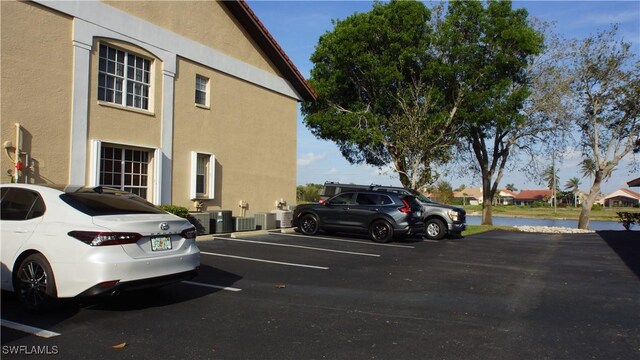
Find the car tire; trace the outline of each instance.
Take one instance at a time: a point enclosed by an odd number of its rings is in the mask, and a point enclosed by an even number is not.
[[[390,242],[393,238],[393,227],[388,221],[384,220],[375,220],[371,225],[369,230],[369,234],[373,241],[379,243],[386,243]]]
[[[319,230],[319,223],[318,219],[315,215],[311,214],[305,214],[300,217],[299,222],[299,228],[302,233],[306,235],[316,235]]]
[[[18,267],[14,277],[14,288],[19,301],[26,308],[33,311],[42,311],[50,309],[55,303],[57,299],[57,292],[54,275],[50,265],[46,259],[42,254],[37,253],[28,256],[22,261]]]
[[[439,240],[443,238],[446,234],[447,230],[446,231],[446,226],[444,222],[436,218],[432,218],[426,222],[425,227],[425,237],[431,240]]]

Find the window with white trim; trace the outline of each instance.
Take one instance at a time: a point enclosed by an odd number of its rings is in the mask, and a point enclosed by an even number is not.
[[[190,193],[191,199],[213,199],[215,192],[215,157],[213,154],[192,152],[192,177]]]
[[[99,51],[98,99],[100,101],[106,102],[139,109],[149,110],[149,98],[151,83],[151,60],[142,57],[104,44],[100,44]]]
[[[150,155],[149,151],[111,146],[102,144],[100,154],[100,162],[99,185],[115,188],[133,193],[143,198],[147,198],[149,187],[149,171]]]
[[[200,75],[196,75],[195,88],[195,103],[199,105],[205,106],[209,106],[208,93],[209,83],[209,79],[205,77]]]

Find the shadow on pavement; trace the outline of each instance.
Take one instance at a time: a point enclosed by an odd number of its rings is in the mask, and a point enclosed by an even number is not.
[[[640,232],[636,231],[598,231],[597,233],[618,255],[640,280]]]

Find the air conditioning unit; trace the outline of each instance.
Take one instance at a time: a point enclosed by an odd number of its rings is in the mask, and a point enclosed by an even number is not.
[[[293,212],[291,211],[279,210],[274,210],[271,212],[276,214],[276,226],[280,228],[284,228],[291,227],[292,225]]]
[[[256,224],[255,217],[235,217],[235,230],[238,231],[254,231],[256,228]]]
[[[262,230],[267,230],[276,229],[276,214],[274,213],[257,213],[255,216],[256,228]]]
[[[232,216],[232,211],[226,210],[215,210],[213,211],[209,211],[210,221],[210,229],[211,233],[218,233],[216,234],[225,233],[231,233],[233,230],[233,226],[234,224]]]
[[[207,213],[189,213],[189,220],[196,228],[198,236],[199,235],[211,234],[210,227],[210,215]]]

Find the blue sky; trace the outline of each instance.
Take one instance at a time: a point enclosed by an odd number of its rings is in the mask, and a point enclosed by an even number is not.
[[[280,1],[254,0],[247,2],[252,9],[305,77],[308,78],[312,65],[309,59],[320,36],[324,33],[333,29],[332,19],[343,19],[356,12],[368,12],[373,4],[369,1]],[[532,16],[555,24],[556,32],[566,38],[583,38],[602,30],[608,29],[612,23],[620,23],[619,37],[632,44],[632,50],[636,55],[640,54],[640,0],[628,1],[514,1],[514,8],[526,8]],[[318,183],[333,181],[369,184],[400,185],[397,175],[390,171],[384,171],[365,165],[351,165],[342,156],[333,142],[318,140],[306,129],[299,112],[298,117],[297,184]],[[559,166],[559,177],[561,186],[571,177],[581,177],[576,166],[581,161],[578,149],[568,149],[563,153],[564,160]],[[603,187],[603,192],[607,193],[626,186],[626,182],[640,175],[629,171],[626,160]],[[519,189],[535,189],[545,187],[541,183],[529,179],[520,170],[507,171],[500,184],[503,188],[508,183],[513,183]],[[442,178],[456,187],[463,184],[469,187],[481,187],[481,179],[473,174],[463,174],[459,171],[452,171]],[[583,178],[581,188],[587,191],[590,186],[589,179]]]

